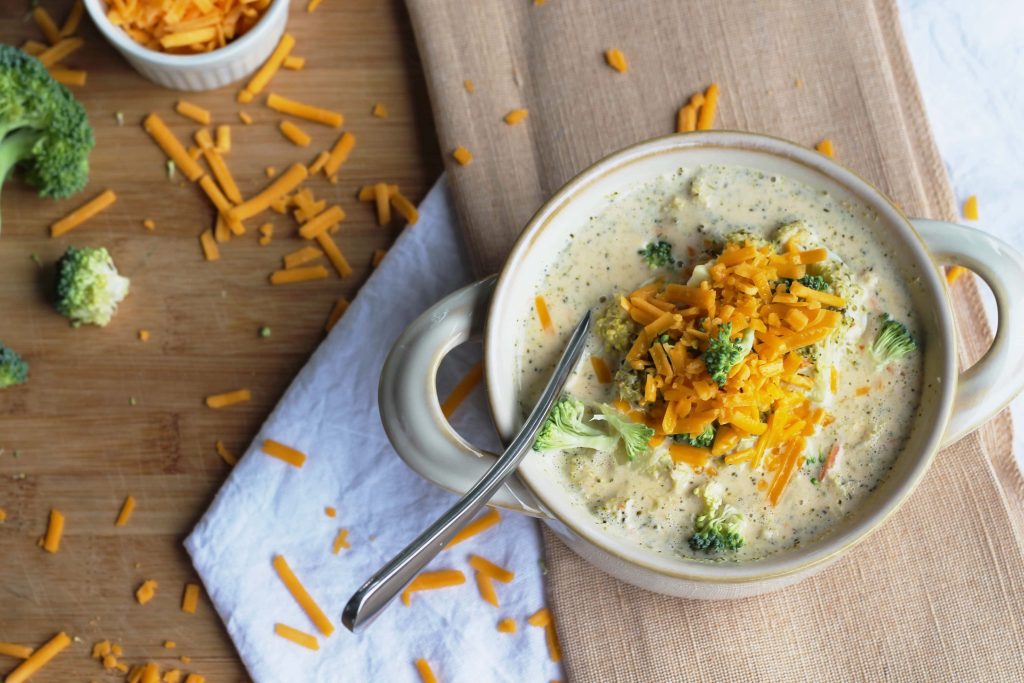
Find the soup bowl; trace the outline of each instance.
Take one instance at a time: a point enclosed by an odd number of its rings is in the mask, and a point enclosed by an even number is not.
[[[534,215],[514,247],[501,273],[455,292],[428,310],[403,333],[388,356],[381,378],[379,401],[383,424],[397,452],[418,474],[451,491],[463,494],[492,464],[495,456],[476,449],[453,430],[441,412],[436,389],[436,372],[445,354],[470,338],[483,338],[487,395],[498,434],[508,443],[524,421],[518,394],[516,345],[547,265],[559,257],[571,234],[586,230],[587,218],[599,214],[613,195],[681,168],[712,164],[743,166],[787,177],[867,208],[878,219],[865,224],[864,239],[879,241],[908,288],[921,330],[923,386],[919,409],[890,472],[869,498],[818,539],[748,562],[707,562],[655,553],[603,529],[586,508],[574,503],[562,483],[550,475],[540,454],[529,453],[510,482],[491,500],[494,505],[541,518],[571,549],[600,569],[624,581],[652,591],[682,597],[710,599],[745,597],[790,585],[826,567],[884,523],[912,493],[938,450],[976,429],[1010,401],[1024,386],[1024,353],[1010,348],[1009,331],[1022,329],[1024,307],[1013,293],[1024,286],[1024,258],[1008,245],[978,230],[946,222],[907,218],[889,199],[854,173],[813,150],[775,138],[741,132],[709,131],[664,137],[632,146],[601,160],[568,182]],[[941,265],[964,265],[986,281],[998,306],[998,330],[991,348],[977,364],[962,373],[957,368],[957,337]],[[622,257],[636,257],[626,248]]]

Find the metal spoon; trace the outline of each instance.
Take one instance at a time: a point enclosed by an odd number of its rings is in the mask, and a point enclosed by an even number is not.
[[[443,549],[489,500],[515,470],[533,445],[536,435],[554,404],[561,394],[564,386],[582,354],[591,325],[591,315],[588,311],[574,330],[564,351],[537,403],[522,428],[505,451],[483,477],[450,509],[357,590],[351,597],[343,610],[342,623],[352,632],[370,623],[433,558]]]

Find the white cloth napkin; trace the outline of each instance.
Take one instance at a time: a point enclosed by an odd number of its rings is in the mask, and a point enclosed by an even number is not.
[[[507,512],[495,527],[442,553],[428,569],[460,569],[468,581],[459,586],[414,594],[409,608],[396,601],[365,632],[353,636],[340,623],[340,612],[353,591],[455,501],[454,496],[421,479],[396,456],[382,429],[377,404],[377,384],[385,356],[402,329],[426,308],[471,279],[457,234],[443,177],[424,200],[418,225],[407,228],[334,329],[302,369],[185,543],[208,594],[256,683],[387,682],[419,681],[413,661],[424,657],[443,683],[547,681],[561,677],[561,667],[549,660],[543,629],[526,625],[525,618],[544,605],[540,536],[536,521]],[[335,625],[334,635],[320,639],[320,651],[312,652],[274,635],[274,625],[280,622],[316,635],[316,629],[279,580],[270,562],[277,553],[282,555]],[[502,607],[496,609],[480,599],[467,555],[476,553],[517,573],[512,584],[495,583]],[[453,423],[470,441],[493,450],[499,447],[479,392],[456,413]],[[457,350],[440,369],[439,386],[442,397],[479,357],[479,347]],[[309,457],[301,470],[259,452],[267,437],[301,450]],[[332,542],[340,528],[348,528],[351,548],[332,555]],[[509,616],[518,622],[516,634],[498,633],[496,623]],[[324,514],[327,505],[338,509],[335,519]]]

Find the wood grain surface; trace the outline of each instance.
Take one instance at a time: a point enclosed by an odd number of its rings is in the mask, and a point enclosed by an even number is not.
[[[232,125],[233,147],[226,160],[246,197],[267,184],[263,167],[307,163],[336,140],[340,130],[299,121],[314,140],[307,149],[291,145],[276,128],[282,117],[257,102],[243,107],[234,101],[239,84],[208,93],[178,93],[157,88],[132,70],[85,19],[79,32],[87,46],[66,60],[68,66],[88,69],[88,85],[74,90],[88,110],[97,140],[89,185],[81,195],[62,201],[39,199],[18,180],[3,187],[0,244],[0,338],[32,363],[29,384],[0,392],[0,506],[8,515],[0,527],[0,640],[36,646],[62,630],[79,639],[32,681],[111,681],[88,655],[92,642],[107,638],[122,644],[126,664],[153,661],[201,673],[212,683],[247,679],[219,620],[204,596],[194,617],[179,610],[184,583],[197,580],[181,543],[217,491],[229,468],[213,450],[217,438],[240,453],[312,350],[323,339],[323,325],[337,296],[352,296],[368,274],[372,250],[389,246],[402,226],[377,227],[371,208],[354,200],[358,186],[381,180],[397,183],[414,202],[421,199],[441,167],[411,32],[401,0],[325,0],[313,15],[294,2],[287,29],[298,39],[294,53],[308,59],[304,71],[280,71],[266,90],[340,111],[359,143],[334,186],[320,176],[306,183],[316,196],[341,205],[349,216],[335,238],[356,269],[353,277],[274,287],[267,282],[284,254],[303,246],[292,218],[267,212],[262,217],[276,226],[272,244],[260,247],[256,227],[265,221],[248,221],[250,234],[222,246],[219,262],[203,261],[197,235],[212,224],[214,211],[197,186],[165,174],[164,156],[140,127],[145,113],[157,111],[184,142],[198,127],[172,111],[181,96],[213,111],[214,122]],[[133,291],[108,328],[73,328],[52,309],[53,265],[68,245],[107,246]],[[62,238],[50,240],[47,227],[57,218],[108,187],[119,197],[114,207]],[[23,0],[0,0],[0,41],[11,44],[42,39]],[[60,553],[50,555],[35,545],[54,506],[68,519]],[[241,387],[252,389],[252,402],[217,411],[204,407],[204,396]],[[126,528],[113,525],[125,495],[135,495],[139,506]],[[155,599],[141,607],[132,594],[146,578],[160,583]],[[71,4],[63,0],[40,0],[60,23]],[[376,101],[388,106],[387,120],[370,115]],[[12,669],[17,661],[0,656],[0,675]],[[236,113],[244,108],[256,121],[242,126]],[[262,324],[273,329],[270,339],[257,335]],[[154,232],[142,228],[144,218],[157,222]],[[141,328],[152,334],[145,344],[136,337]],[[165,651],[164,640],[175,640],[178,648]]]

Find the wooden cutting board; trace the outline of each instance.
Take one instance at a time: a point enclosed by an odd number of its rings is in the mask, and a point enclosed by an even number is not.
[[[132,70],[85,19],[79,32],[87,46],[67,60],[67,66],[88,69],[88,85],[74,90],[88,110],[97,140],[89,186],[82,194],[64,201],[41,200],[17,180],[3,188],[0,242],[0,338],[31,361],[31,381],[25,386],[0,392],[0,502],[8,517],[0,527],[0,640],[36,646],[61,630],[80,638],[33,681],[108,680],[88,654],[93,642],[107,638],[122,644],[128,665],[150,660],[204,674],[211,683],[247,679],[212,605],[203,598],[194,617],[179,610],[184,583],[197,580],[181,543],[217,491],[229,468],[213,450],[219,438],[236,454],[242,451],[311,351],[322,341],[324,321],[338,296],[353,296],[368,274],[373,250],[388,247],[402,227],[377,227],[371,207],[355,200],[358,187],[381,180],[396,183],[417,202],[442,169],[413,41],[401,0],[326,0],[312,15],[293,2],[288,28],[298,40],[294,53],[307,58],[304,71],[281,71],[266,90],[344,112],[345,126],[359,141],[336,186],[320,176],[306,184],[317,197],[342,205],[348,216],[336,238],[357,271],[353,276],[273,288],[267,279],[285,254],[303,246],[291,217],[268,213],[261,217],[276,226],[272,243],[262,248],[252,220],[249,234],[222,246],[219,262],[204,262],[197,237],[213,223],[214,211],[197,186],[165,174],[164,157],[139,125],[146,112],[157,111],[184,142],[198,126],[174,113],[173,106],[181,96],[213,111],[214,122],[232,125],[233,147],[226,159],[245,196],[265,186],[264,167],[307,163],[336,140],[339,130],[300,121],[314,143],[305,149],[290,144],[276,129],[281,116],[256,103],[242,107],[234,101],[238,85],[207,93],[178,93],[157,88]],[[109,327],[72,329],[52,308],[53,265],[68,245],[107,246],[121,271],[132,279],[132,292]],[[119,197],[112,208],[59,240],[48,238],[48,226],[57,218],[108,187]],[[22,0],[0,0],[0,41],[11,44],[42,39]],[[54,506],[66,514],[67,526],[60,552],[51,556],[35,545]],[[204,407],[204,396],[242,387],[252,389],[252,402],[218,411]],[[134,590],[147,578],[160,583],[156,597],[144,607],[134,602]],[[139,504],[127,527],[113,526],[119,507],[129,493]],[[71,5],[67,0],[40,0],[59,23]],[[386,104],[388,119],[370,116],[375,102]],[[15,660],[0,656],[0,675],[15,667]],[[236,113],[244,108],[256,121],[242,126]],[[257,335],[262,324],[273,330],[270,339]],[[137,339],[140,328],[151,332],[147,344]],[[154,232],[142,228],[144,218],[157,222]],[[165,639],[177,642],[174,651],[162,648]]]

